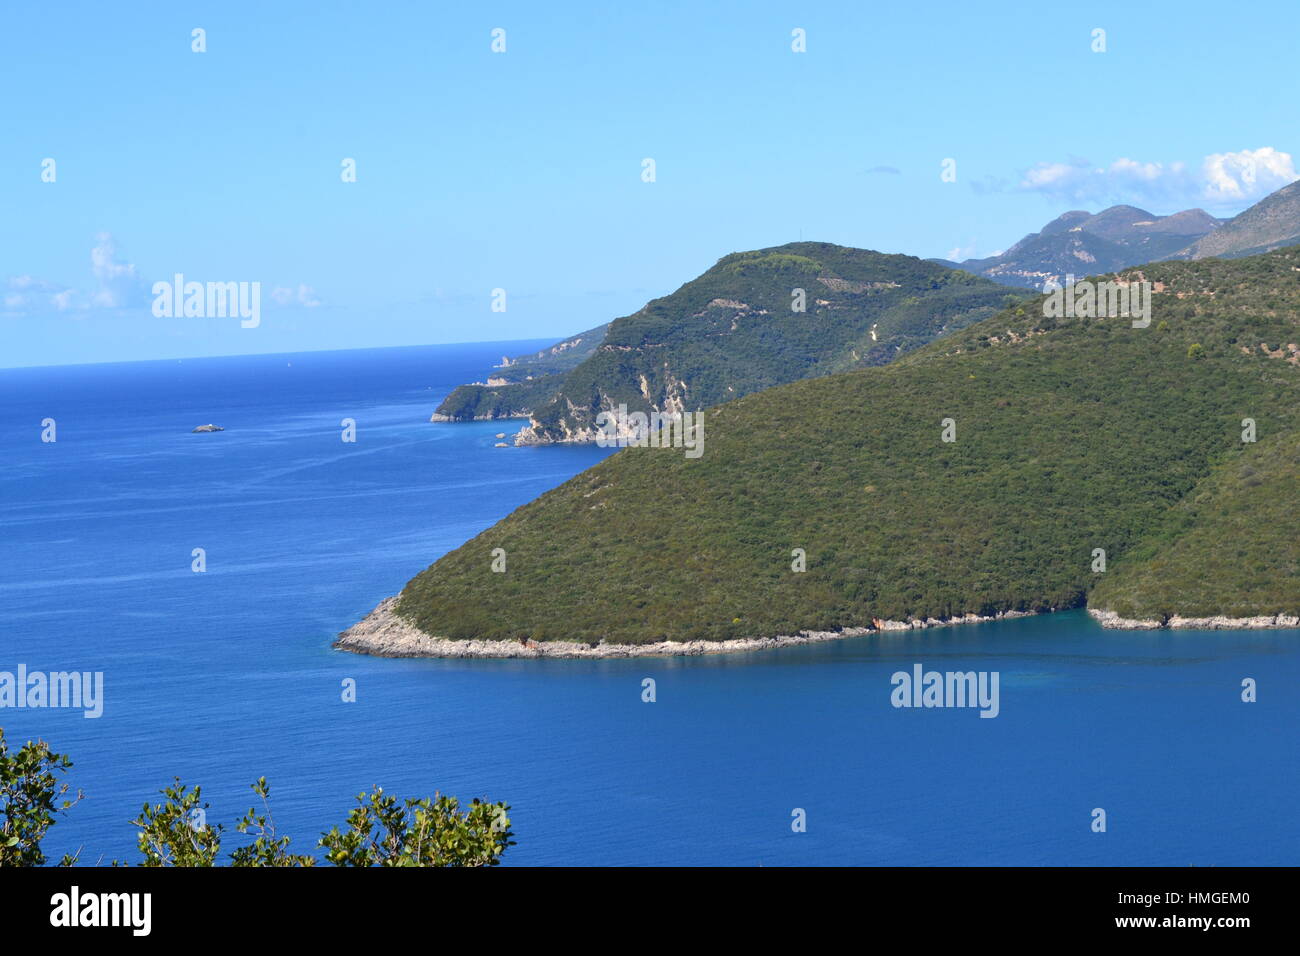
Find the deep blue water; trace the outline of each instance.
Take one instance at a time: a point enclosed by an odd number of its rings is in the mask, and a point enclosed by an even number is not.
[[[203,785],[211,821],[231,822],[250,805],[249,782],[267,776],[277,825],[304,851],[374,783],[400,795],[452,794],[509,800],[518,841],[506,860],[534,864],[1296,864],[1299,860],[1300,632],[1104,632],[1080,612],[730,657],[625,661],[416,661],[367,658],[331,651],[331,639],[438,556],[608,453],[596,448],[496,449],[494,434],[516,424],[431,425],[426,418],[451,386],[480,377],[497,357],[535,344],[397,349],[0,371],[0,669],[104,671],[106,711],[97,721],[70,710],[0,709],[10,744],[40,735],[76,761],[70,780],[89,796],[51,831],[50,856],[83,846],[83,861],[137,858],[130,818],[174,776]],[[1001,673],[1001,715],[981,720],[975,710],[892,708],[890,674],[913,667]],[[1242,678],[1259,680],[1259,703],[1240,702]],[[43,418],[57,419],[58,443],[39,441]],[[1108,832],[1090,832],[1092,808],[1107,809]],[[358,442],[340,442],[340,421],[357,420]],[[207,549],[207,573],[191,572],[191,549]],[[359,701],[341,703],[340,682],[356,679]],[[641,702],[642,678],[657,679],[657,702]],[[792,809],[807,811],[807,833],[791,832]],[[207,421],[227,426],[222,434],[190,435]]]

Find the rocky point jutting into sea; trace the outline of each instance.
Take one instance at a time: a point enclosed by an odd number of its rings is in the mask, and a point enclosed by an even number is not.
[[[541,642],[530,640],[452,640],[428,635],[398,615],[396,611],[397,596],[383,601],[361,621],[339,634],[333,646],[340,650],[386,657],[472,658],[617,658],[652,656],[694,656],[764,650],[823,642],[884,632],[892,632],[1026,617],[1035,612],[1008,611],[989,616],[970,614],[945,620],[933,619],[902,621],[873,619],[871,626],[846,628],[836,631],[803,631],[796,635],[723,640],[663,641],[645,644],[589,643],[559,641]]]

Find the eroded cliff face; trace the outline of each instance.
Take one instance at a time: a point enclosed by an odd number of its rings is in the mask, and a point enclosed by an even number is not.
[[[562,419],[557,423],[544,425],[532,418],[514,437],[514,445],[521,446],[573,443],[588,443],[595,442],[598,436],[594,425],[572,425],[569,419]]]
[[[555,406],[548,407],[545,420],[532,413],[528,422],[513,439],[516,446],[596,442],[600,432],[617,439],[636,438],[634,429],[621,419],[603,429],[597,429],[597,420],[602,412],[614,413],[621,408],[630,413],[680,415],[686,412],[690,390],[686,382],[672,372],[666,362],[653,378],[644,370],[628,374],[636,384],[625,382],[625,387],[616,393],[602,386],[596,386],[590,404],[580,405],[562,395],[563,408],[557,413]],[[620,349],[644,356],[645,349]],[[617,347],[602,347],[612,351]]]

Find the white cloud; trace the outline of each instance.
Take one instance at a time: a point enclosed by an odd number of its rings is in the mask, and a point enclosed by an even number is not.
[[[51,302],[58,311],[66,311],[77,307],[79,302],[79,294],[74,289],[68,289],[51,296]]]
[[[98,234],[90,255],[93,288],[87,291],[25,275],[10,277],[0,287],[0,304],[7,314],[14,315],[45,311],[83,313],[99,310],[107,311],[148,306],[152,298],[150,287],[134,264],[120,259],[116,243],[112,235],[106,232]],[[300,283],[295,286],[277,287],[271,293],[273,300],[281,306],[311,308],[322,306],[322,301],[311,286]]]
[[[1268,147],[1258,149],[1216,154],[1206,157],[1203,167],[1206,193],[1227,201],[1256,200],[1300,178],[1294,166],[1291,155]]]
[[[141,305],[147,302],[146,287],[134,264],[119,261],[115,242],[109,233],[99,233],[90,254],[92,275],[95,281],[95,287],[88,292],[28,275],[10,277],[6,282],[7,291],[3,298],[5,309],[14,312],[47,311],[51,309],[61,312],[77,311],[82,312],[94,309],[118,309]]]
[[[1075,203],[1103,203],[1126,202],[1180,208],[1193,205],[1240,206],[1254,202],[1299,178],[1290,154],[1267,147],[1214,154],[1204,158],[1199,168],[1194,169],[1181,162],[1143,162],[1124,157],[1100,168],[1083,159],[1073,158],[1066,162],[1041,162],[1021,174],[1020,189],[1041,193],[1057,201]]]
[[[322,304],[319,298],[311,287],[300,283],[296,288],[288,287],[275,287],[271,293],[271,297],[278,305],[287,307],[296,305],[306,308],[314,308]]]
[[[12,312],[21,312],[33,308],[54,308],[61,311],[71,308],[77,295],[75,290],[28,275],[21,275],[6,279],[3,301],[6,310]]]
[[[91,251],[92,272],[99,286],[91,295],[90,300],[92,305],[100,308],[113,309],[143,304],[146,300],[145,285],[134,264],[118,261],[116,244],[110,233],[100,233],[97,237],[97,244]]]

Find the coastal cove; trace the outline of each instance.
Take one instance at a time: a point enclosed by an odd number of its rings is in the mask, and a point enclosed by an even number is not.
[[[429,424],[429,408],[505,354],[521,354],[541,344],[481,345],[0,371],[0,525],[7,556],[0,568],[0,670],[104,674],[98,720],[71,708],[0,709],[10,740],[44,738],[75,761],[69,781],[88,795],[51,833],[52,855],[84,848],[83,861],[137,858],[130,819],[176,775],[202,787],[213,819],[232,820],[249,807],[249,784],[264,774],[272,785],[276,826],[304,851],[342,816],[356,794],[378,783],[395,794],[451,793],[509,801],[518,841],[507,864],[849,865],[1171,865],[1294,864],[1300,824],[1290,809],[1300,781],[1293,740],[1300,704],[1278,689],[1300,683],[1296,629],[1113,631],[1078,610],[960,626],[913,628],[722,654],[558,659],[384,658],[333,649],[340,631],[359,621],[428,563],[610,454],[598,447],[495,448],[500,423]],[[891,675],[915,669],[999,673],[1000,704],[996,720],[962,709],[893,708]],[[1100,805],[1111,815],[1110,833],[1091,833],[1089,812]],[[58,444],[39,441],[42,418],[58,419]],[[1242,679],[1259,681],[1259,704],[1241,701]],[[339,441],[343,418],[357,420],[356,444]],[[807,833],[790,831],[792,809],[807,810]],[[191,570],[193,548],[206,549],[206,572]],[[202,422],[220,423],[223,433],[191,435]],[[575,827],[575,813],[597,807],[589,826]],[[654,704],[641,700],[647,677],[658,685]],[[347,681],[355,681],[356,703],[341,699]]]

